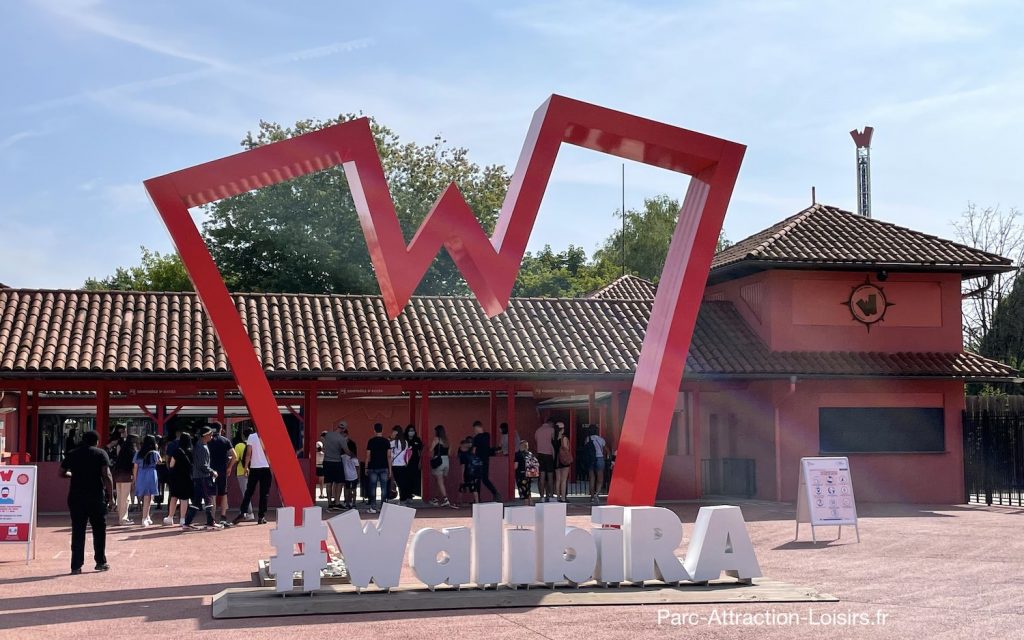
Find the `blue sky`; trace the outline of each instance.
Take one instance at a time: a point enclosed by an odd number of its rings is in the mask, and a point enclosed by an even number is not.
[[[874,217],[951,238],[951,223],[968,203],[1024,207],[1020,152],[1024,147],[1024,13],[1015,2],[745,2],[713,3],[532,2],[398,3],[95,2],[90,0],[41,0],[0,4],[4,90],[0,108],[0,283],[30,287],[77,287],[86,279],[138,261],[139,244],[166,252],[171,244],[141,186],[142,180],[238,151],[238,141],[262,119],[286,122],[359,111],[374,115],[404,138],[427,143],[438,133],[469,150],[475,162],[514,165],[532,113],[549,94],[558,93],[744,143],[749,146],[724,229],[735,241],[806,207],[814,184],[821,202],[855,209],[854,146],[847,132],[870,124],[876,128],[872,151]],[[590,252],[611,229],[620,198],[620,160],[563,146],[530,246],[580,244]],[[646,196],[684,193],[685,180],[674,174],[627,163],[626,206],[638,206]]]

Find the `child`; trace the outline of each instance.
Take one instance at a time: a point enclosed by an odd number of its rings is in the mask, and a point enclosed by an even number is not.
[[[540,473],[540,467],[539,462],[535,455],[529,450],[529,444],[527,440],[521,440],[519,444],[519,450],[515,453],[514,465],[516,484],[520,494],[520,498],[524,500],[527,506],[533,506],[532,493],[532,485],[533,479],[539,477]]]
[[[318,498],[328,498],[324,482],[324,458],[323,441],[317,441],[315,454],[316,458],[316,474],[317,480]]]
[[[479,480],[476,476],[472,463],[473,455],[471,451],[472,447],[472,438],[467,437],[461,442],[458,454],[459,461],[463,466],[463,482],[459,485],[460,503],[462,503],[463,494],[471,494],[472,498],[469,504],[479,502]]]
[[[343,495],[343,506],[346,510],[355,508],[355,501],[356,489],[359,477],[359,466],[355,441],[349,438],[347,445],[347,449],[342,456],[342,462],[344,474]]]

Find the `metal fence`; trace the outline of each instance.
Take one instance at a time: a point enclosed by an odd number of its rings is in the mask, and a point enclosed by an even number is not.
[[[965,411],[963,415],[964,465],[965,492],[968,502],[1003,505],[1024,506],[1024,412],[1014,411],[997,412],[983,409],[978,411]]]

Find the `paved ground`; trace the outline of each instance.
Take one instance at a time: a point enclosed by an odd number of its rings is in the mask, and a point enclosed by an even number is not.
[[[601,607],[479,611],[455,615],[433,614],[362,615],[218,621],[210,617],[210,597],[225,587],[246,586],[257,559],[270,556],[269,526],[246,524],[227,531],[184,534],[170,528],[112,528],[108,544],[111,572],[92,574],[88,555],[85,575],[69,577],[69,521],[57,516],[42,517],[37,560],[28,566],[16,560],[17,547],[0,547],[0,638],[131,637],[244,636],[253,640],[300,632],[307,638],[335,636],[347,638],[462,637],[485,638],[655,638],[688,636],[730,638],[752,633],[751,627],[724,624],[728,616],[771,612],[775,619],[756,627],[757,638],[1024,638],[1024,535],[1024,509],[953,506],[908,507],[862,505],[861,544],[854,544],[852,535],[828,544],[794,543],[792,506],[769,503],[741,503],[765,576],[834,594],[842,600],[836,604],[794,605],[691,606],[671,608],[670,613],[693,615],[695,625],[678,619],[682,626],[659,625],[657,607]],[[417,526],[448,526],[465,523],[465,511],[421,510]],[[688,525],[692,523],[698,504],[671,505]],[[830,624],[839,614],[852,614],[853,625]],[[783,614],[797,617],[783,626]],[[584,514],[583,507],[572,507],[570,513]]]

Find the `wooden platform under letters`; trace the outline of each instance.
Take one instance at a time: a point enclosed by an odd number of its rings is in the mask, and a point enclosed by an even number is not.
[[[225,590],[213,597],[212,608],[214,618],[238,618],[361,613],[386,613],[410,611],[541,607],[562,606],[719,604],[802,602],[837,602],[837,597],[769,579],[761,578],[748,585],[730,579],[714,581],[707,585],[689,584],[673,587],[661,585],[643,588],[631,586],[608,588],[594,586],[547,588],[540,586],[524,589],[499,588],[485,590],[467,587],[459,591],[452,588],[438,588],[434,592],[421,586],[398,587],[389,593],[368,588],[359,594],[351,585],[328,586],[309,595],[296,591],[294,595],[282,596],[270,588],[234,588]]]

